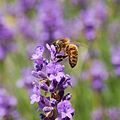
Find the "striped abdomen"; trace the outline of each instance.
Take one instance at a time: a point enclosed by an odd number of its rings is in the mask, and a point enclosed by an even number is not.
[[[73,44],[69,44],[66,49],[66,51],[69,57],[69,63],[72,68],[76,66],[78,59],[78,51],[77,46]]]

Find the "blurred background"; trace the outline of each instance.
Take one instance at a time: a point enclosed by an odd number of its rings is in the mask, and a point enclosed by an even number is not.
[[[39,112],[37,112],[37,105],[30,105],[29,93],[31,88],[31,84],[34,78],[31,74],[31,70],[33,66],[31,59],[30,59],[35,47],[38,45],[42,45],[51,44],[55,40],[64,37],[70,38],[72,43],[77,44],[79,52],[79,56],[78,63],[76,67],[72,69],[69,65],[68,61],[64,60],[65,69],[66,73],[71,75],[72,79],[73,87],[68,89],[72,94],[72,105],[75,109],[74,120],[120,120],[120,52],[120,0],[0,0],[0,120],[40,120],[39,116]],[[14,116],[13,118],[10,116]]]

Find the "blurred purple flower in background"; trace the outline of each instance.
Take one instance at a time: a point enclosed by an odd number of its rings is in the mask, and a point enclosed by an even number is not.
[[[40,26],[40,25],[36,23],[38,23],[35,17],[33,20],[28,19],[26,16],[24,16],[22,17],[17,19],[18,28],[19,30],[25,38],[27,40],[32,41],[30,42],[34,41],[36,43],[38,39],[39,41],[36,31],[37,28],[36,26],[37,24],[39,28]],[[38,32],[40,33],[39,29]]]
[[[103,62],[97,59],[93,59],[90,65],[90,68],[85,71],[82,71],[80,79],[81,78],[83,80],[91,80],[91,85],[92,89],[99,92],[103,90],[105,88],[105,84],[104,81],[107,80],[109,75]]]
[[[94,11],[90,9],[86,10],[85,10],[81,12],[81,17],[83,24],[83,28],[85,36],[87,40],[94,40],[96,36],[96,33],[97,21],[95,17]]]
[[[19,14],[17,14],[17,22],[18,30],[22,33],[25,38],[30,40],[37,41],[38,39],[36,31],[37,31],[36,28],[37,30],[36,23],[39,28],[40,26],[37,21],[37,18],[38,10],[37,10],[39,5],[39,1],[35,0],[21,0],[17,2],[17,7],[19,8],[17,8],[19,12]],[[39,31],[38,31],[39,33],[41,32]]]
[[[92,87],[94,90],[99,91],[103,90],[104,86],[105,88],[104,84],[104,80],[107,80],[108,76],[108,73],[104,65],[101,61],[98,60],[94,60],[91,65],[90,72],[90,74],[92,78]]]
[[[24,14],[28,15],[29,18],[30,13],[28,12],[33,12],[37,10],[37,8],[39,1],[37,0],[31,0],[33,1],[29,0],[20,0],[19,2],[18,0],[19,8],[21,13]]]
[[[18,6],[17,5],[15,1],[10,3],[6,1],[5,0],[5,4],[2,5],[0,11],[2,15],[2,19],[4,19],[2,21],[4,22],[6,26],[10,28],[12,32],[14,32],[15,35],[18,31],[17,30],[16,22],[18,22],[16,20],[18,19],[16,19],[19,14]]]
[[[85,9],[86,8],[88,4],[88,0],[70,0],[73,5],[79,5],[81,9]]]
[[[103,109],[99,108],[97,109],[92,112],[91,115],[92,120],[101,120],[105,119],[112,120],[119,120],[120,116],[120,108],[118,107],[113,107],[111,108],[103,108],[105,109],[101,108]]]
[[[112,120],[119,120],[120,116],[120,108],[112,107],[114,108],[110,108],[106,110],[106,113],[109,119]]]
[[[33,40],[33,41],[38,43],[45,44],[45,42],[51,43],[54,39],[57,39],[65,35],[65,32],[63,28],[64,26],[64,15],[63,11],[62,4],[60,1],[54,0],[51,1],[47,0],[43,0],[39,1],[35,0],[32,1],[28,0],[22,0],[18,2],[18,10],[20,11],[18,15],[17,16],[17,25],[19,30],[26,38],[27,39]]]
[[[28,68],[23,69],[22,72],[22,76],[21,74],[22,77],[18,80],[16,84],[18,86],[16,87],[23,88],[27,89],[30,94],[33,87],[33,83],[32,83],[35,78],[31,75],[31,71],[32,69],[28,67]]]
[[[97,20],[99,20],[100,24],[102,23],[107,19],[108,15],[108,9],[104,1],[102,0],[98,0],[96,1],[94,0],[92,3],[91,7],[94,12],[95,15]]]
[[[11,29],[7,26],[6,25],[3,21],[2,17],[1,19],[0,17],[0,60],[2,60],[7,56],[5,55],[11,51],[14,51],[15,50],[15,46],[13,42],[14,36],[14,32],[11,30],[13,29]]]
[[[102,120],[103,116],[102,114],[102,110],[103,109],[99,108],[95,110],[91,113],[91,120]]]
[[[116,75],[120,76],[120,45],[119,45],[112,47],[111,52],[111,62],[113,65],[115,69],[114,71]]]
[[[5,89],[1,88],[0,89],[0,119],[4,119],[9,120],[7,119],[12,119],[15,117],[11,115],[13,115],[13,114],[16,110],[17,101],[15,97],[9,95]]]
[[[60,120],[64,119],[68,119],[72,120],[72,117],[74,113],[74,110],[71,105],[69,101],[71,98],[71,94],[69,93],[64,93],[66,88],[69,86],[71,86],[71,77],[67,74],[64,73],[64,66],[56,62],[56,58],[55,55],[56,53],[55,48],[53,45],[49,46],[48,43],[46,46],[48,49],[51,55],[51,59],[49,60],[48,60],[45,58],[43,58],[44,47],[43,46],[39,46],[35,49],[35,53],[33,54],[32,59],[34,62],[34,69],[32,72],[32,74],[38,79],[34,81],[33,82],[33,90],[30,98],[31,100],[31,104],[37,102],[39,106],[39,110],[43,110],[43,114],[40,114],[41,119],[45,120],[46,119],[53,120],[57,119]],[[44,92],[39,92],[42,91]],[[49,93],[50,95],[47,94]]]
[[[77,40],[80,35],[81,32],[83,28],[83,24],[81,20],[81,16],[79,15],[71,19],[65,20],[64,28],[66,35],[73,39]]]
[[[85,36],[87,40],[93,40],[95,39],[97,34],[96,33],[99,28],[100,28],[102,23],[104,23],[108,16],[107,12],[107,8],[104,2],[100,0],[96,1],[93,1],[90,6],[86,8],[87,9],[81,11],[80,13],[81,15],[81,19],[83,23],[83,31]]]
[[[64,21],[63,10],[62,6],[59,1],[55,0],[49,1],[51,0],[42,0],[40,6],[39,5],[39,10],[38,14],[39,12],[40,26],[42,27],[41,29],[40,40],[46,42],[50,43],[53,41],[51,40],[57,39],[63,36],[64,36],[64,31],[63,29],[64,25]]]
[[[107,34],[109,42],[111,45],[115,45],[119,44],[119,40],[120,26],[120,21],[118,20],[114,20],[113,22],[109,24],[108,29],[108,36]]]

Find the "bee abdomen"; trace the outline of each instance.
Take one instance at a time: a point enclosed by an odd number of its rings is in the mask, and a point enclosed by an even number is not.
[[[76,66],[78,59],[78,50],[76,45],[72,44],[71,44],[67,47],[67,51],[69,58],[69,63],[72,68]]]

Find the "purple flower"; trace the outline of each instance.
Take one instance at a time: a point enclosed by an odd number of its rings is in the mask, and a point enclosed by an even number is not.
[[[25,16],[20,17],[22,16],[18,17],[17,20],[17,24],[19,32],[23,34],[22,35],[27,39],[24,40],[28,40],[32,42],[32,41],[37,42],[38,38],[36,31],[38,30],[36,30],[37,28],[35,24],[35,23],[38,24],[36,19],[30,20]],[[40,33],[39,29],[38,32]],[[33,28],[34,26],[34,30]]]
[[[12,40],[13,36],[12,31],[10,31],[10,29],[6,27],[6,26],[1,23],[0,24],[0,31],[1,37],[0,35],[0,40],[4,40],[8,42]]]
[[[36,103],[38,103],[39,107],[38,110],[44,111],[42,112],[44,113],[40,115],[41,119],[45,120],[46,119],[54,120],[60,117],[64,118],[67,117],[72,120],[72,115],[73,117],[74,110],[71,106],[70,102],[68,101],[71,99],[71,95],[72,94],[68,93],[64,95],[65,91],[65,89],[69,86],[71,86],[71,77],[67,74],[64,73],[64,65],[62,65],[56,61],[56,50],[54,46],[53,45],[49,46],[48,43],[46,46],[49,52],[50,52],[50,59],[48,59],[49,57],[45,58],[43,57],[44,47],[40,46],[38,46],[35,50],[34,54],[32,55],[32,59],[34,63],[34,69],[32,72],[32,73],[36,78],[37,79],[33,81],[33,86],[32,91],[30,96],[31,104]],[[60,113],[60,107],[61,105],[61,110],[66,109],[65,110],[65,113],[64,110],[61,117]],[[66,104],[66,107],[68,108],[65,109],[64,104]],[[66,113],[66,117],[65,115]]]
[[[108,78],[108,74],[104,65],[102,62],[96,59],[96,60],[93,61],[90,69],[90,72],[93,78],[93,79],[97,79],[97,78],[102,80],[106,80]]]
[[[6,54],[4,47],[0,45],[0,60],[4,59]]]
[[[59,118],[59,119],[63,119],[68,118],[71,120],[72,120],[72,115],[73,115],[75,110],[73,109],[70,102],[66,100],[64,100],[65,101],[61,101],[60,103],[58,103],[57,107]]]
[[[33,88],[30,96],[31,104],[35,103],[36,101],[38,103],[40,100],[41,95],[40,92],[40,85],[39,87],[40,83],[37,82],[39,81],[33,81]]]
[[[64,34],[63,28],[64,24],[63,11],[61,6],[59,2],[60,1],[53,0],[51,1],[47,0],[43,0],[45,1],[41,1],[41,3],[38,9],[39,13],[38,11],[39,14],[38,17],[39,15],[41,28],[40,40],[44,41],[45,43],[45,41],[49,43],[50,43],[55,39],[57,39],[63,36]]]
[[[91,116],[92,120],[102,120],[103,116],[101,108],[97,109],[96,110],[92,112]]]
[[[39,60],[40,58],[40,61],[43,55],[44,49],[44,47],[43,46],[39,46],[35,49],[35,53],[33,54],[31,59],[34,60]]]
[[[56,75],[57,73],[65,71],[64,70],[64,66],[60,64],[56,63],[49,63],[46,67],[46,71],[48,75],[53,74],[51,75]]]
[[[120,46],[118,45],[119,46],[114,46],[111,50],[111,61],[114,66],[115,70],[114,70],[116,75],[120,76],[120,55],[119,50],[120,52]]]
[[[40,71],[36,70],[38,71],[34,70],[33,70],[31,74],[35,77],[39,79],[42,79],[40,78],[45,79],[47,78],[47,76],[44,72]]]
[[[117,76],[120,76],[120,65],[116,65],[118,66],[115,66],[115,70],[114,71]]]
[[[76,16],[76,17],[65,21],[64,29],[65,29],[66,36],[69,36],[71,38],[78,39],[78,37],[79,37],[81,32],[82,32],[83,27],[83,23],[81,19],[81,15],[80,15]],[[73,31],[73,29],[74,29],[74,30]]]
[[[91,65],[90,71],[90,75],[92,78],[92,88],[95,90],[99,91],[103,90],[104,86],[104,79],[105,81],[108,77],[108,74],[104,65],[101,61],[95,60],[94,60]]]
[[[47,64],[47,62],[45,58],[43,58],[44,47],[43,46],[39,46],[37,47],[36,48],[34,54],[33,54],[31,59],[34,61],[34,68],[36,72],[38,72],[42,70],[44,67],[45,69],[45,67]],[[35,72],[34,71],[34,73],[35,73]]]
[[[82,8],[86,8],[87,6],[87,2],[89,1],[85,0],[71,0],[72,4],[74,5],[78,5],[82,7]]]
[[[13,110],[12,117],[13,115],[13,120],[24,120],[26,119],[22,118],[17,110],[15,110],[14,112]]]
[[[40,100],[40,96],[35,94],[34,94],[30,97],[31,101],[31,104],[36,103],[34,102],[39,102]]]
[[[17,18],[17,22],[18,28],[20,31],[24,36],[26,38],[30,40],[35,41],[42,44],[46,44],[46,41],[50,43],[55,39],[57,39],[64,35],[64,22],[62,6],[59,2],[60,1],[52,0],[53,1],[45,0],[40,1],[38,0],[32,0],[34,1],[26,0],[22,0],[18,2],[19,15],[18,13]]]
[[[92,80],[92,86],[93,90],[102,91],[100,90],[104,89],[105,85],[104,87],[104,82],[99,80],[100,79],[94,79],[96,80]]]
[[[15,97],[9,95],[5,89],[1,88],[0,89],[0,118],[3,119],[5,118],[3,117],[9,118],[11,115],[12,119],[14,116],[12,116],[12,114],[16,109],[17,101]]]
[[[32,14],[37,11],[38,1],[36,0],[31,0],[33,1],[29,0],[22,0],[18,2],[18,8],[20,12],[20,14],[23,14],[27,16],[27,17],[31,17],[30,14],[31,12]]]
[[[82,18],[83,26],[84,34],[87,40],[94,40],[96,37],[96,31],[100,28],[102,23],[106,20],[107,16],[107,8],[104,2],[100,0],[101,1],[95,1],[90,5],[92,6],[88,7],[80,13]]]
[[[64,73],[62,72],[60,72],[56,74],[52,74],[48,77],[50,81],[57,80],[55,81],[60,82],[63,77],[64,77]]]
[[[93,2],[92,9],[95,10],[95,14],[97,18],[100,22],[104,22],[107,18],[108,16],[108,12],[107,7],[104,1],[100,0]]]
[[[54,45],[49,46],[47,43],[46,46],[49,51],[51,55],[51,60],[55,60],[55,56],[56,50]]]
[[[83,11],[82,10],[81,15],[83,23],[83,28],[85,36],[87,40],[94,40],[96,36],[96,35],[97,21],[93,10],[89,9],[85,11]]]
[[[120,110],[117,108],[111,108],[107,110],[107,114],[110,120],[119,120],[120,114]]]
[[[85,70],[87,71],[83,71],[80,75],[80,78],[83,80],[88,80],[90,75],[89,74],[89,70]]]
[[[55,108],[51,107],[44,107],[43,110],[45,113],[50,112]]]
[[[21,1],[17,1],[17,9],[19,13],[18,15],[17,13],[17,26],[20,33],[22,33],[22,34],[26,39],[27,40],[31,40],[30,44],[32,41],[37,42],[39,40],[39,36],[38,33],[40,33],[40,28],[41,28],[39,23],[38,22],[38,8],[40,1],[36,0],[19,0]]]
[[[31,74],[31,68],[26,68],[22,70],[22,77],[18,80],[16,84],[18,88],[19,87],[21,88],[25,88],[29,91],[27,92],[31,92],[31,90],[33,87],[33,82],[35,79]]]
[[[9,51],[14,51],[15,49],[15,47],[13,43],[13,38],[14,34],[12,30],[13,29],[11,29],[4,23],[2,18],[0,18],[1,22],[0,20],[0,60],[3,60],[6,56],[7,53],[9,53]]]
[[[104,110],[100,108],[95,110],[96,111],[93,111],[91,115],[92,115],[91,118],[92,116],[92,120],[102,120],[104,117],[109,119],[110,120],[119,120],[120,114],[120,109],[116,107],[112,107],[114,108],[110,108],[104,109]]]
[[[118,40],[119,42],[119,37],[118,37],[120,29],[120,21],[119,20],[115,20],[110,24],[109,24],[108,28],[107,32],[108,30],[108,39],[111,45],[113,45],[112,49],[117,48],[115,47],[119,46]],[[112,53],[112,50],[111,51]]]

